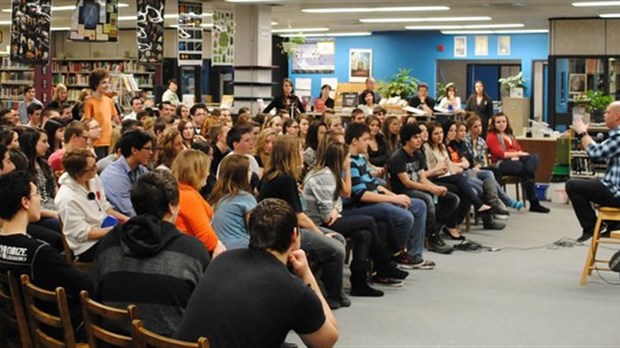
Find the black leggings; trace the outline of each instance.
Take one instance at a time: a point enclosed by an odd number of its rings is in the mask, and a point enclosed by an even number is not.
[[[462,174],[455,174],[449,176],[441,177],[434,180],[436,184],[446,187],[451,192],[457,195],[460,199],[458,207],[458,212],[456,216],[456,223],[459,224],[463,222],[471,204],[473,204],[477,211],[483,204],[483,203],[469,183],[466,177]],[[450,227],[451,223],[447,225]]]
[[[344,237],[351,238],[352,242],[352,260],[357,261],[368,261],[369,258],[373,260],[378,270],[385,268],[389,263],[390,258],[385,245],[379,234],[377,225],[372,217],[368,216],[356,215],[358,216],[343,216],[337,219],[335,223],[330,226],[324,226],[343,235]]]
[[[539,159],[536,154],[531,154],[527,156],[519,157],[519,160],[505,160],[501,161],[498,168],[502,175],[511,175],[520,177],[522,182],[522,186],[526,196],[530,203],[536,203],[538,202],[535,191],[535,176],[538,165]]]

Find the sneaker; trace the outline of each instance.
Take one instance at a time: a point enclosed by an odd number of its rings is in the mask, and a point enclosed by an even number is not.
[[[401,287],[405,284],[402,280],[392,279],[392,278],[376,275],[372,277],[372,281],[374,284],[393,287]]]
[[[453,248],[445,243],[441,237],[437,234],[433,234],[428,237],[428,250],[443,254],[449,254],[453,252]]]
[[[393,259],[398,265],[400,269],[408,270],[413,269],[413,264],[415,263],[411,258],[406,252],[403,252]]]
[[[423,260],[422,261],[414,265],[414,269],[425,270],[430,270],[434,269],[435,265],[435,264],[433,261]]]
[[[398,280],[403,280],[407,278],[409,274],[409,272],[400,269],[396,266],[392,267],[391,267],[379,272],[377,272],[377,276],[386,278],[390,278]]]
[[[495,218],[493,219],[502,220],[506,220],[508,219],[508,215],[497,214],[493,216]]]

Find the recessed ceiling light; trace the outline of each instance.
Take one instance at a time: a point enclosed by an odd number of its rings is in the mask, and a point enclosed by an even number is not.
[[[488,29],[511,28],[519,28],[524,27],[525,24],[515,23],[513,24],[485,24],[463,25],[430,25],[410,26],[406,26],[405,29],[412,30],[448,30],[471,29]]]
[[[331,33],[327,32],[329,33],[319,33],[297,34],[281,34],[278,36],[283,37],[333,37],[354,36],[369,36],[373,34],[370,32],[335,32]]]
[[[595,1],[593,2],[574,2],[573,1],[572,6],[577,7],[595,7],[616,6],[620,6],[620,1]]]
[[[424,18],[420,17],[416,18],[372,18],[360,19],[360,22],[365,23],[396,23],[419,22],[446,22],[469,21],[479,21],[492,20],[492,18],[487,16],[479,16],[477,17],[428,17]]]
[[[620,18],[620,13],[610,13],[606,14],[600,14],[599,17],[602,18]]]
[[[309,32],[321,32],[330,30],[327,28],[285,28],[283,29],[272,29],[272,33],[290,33]]]
[[[427,11],[439,11],[450,10],[450,8],[446,6],[406,6],[404,7],[379,7],[371,8],[373,7],[363,8],[310,8],[300,10],[306,13],[361,13],[384,12],[404,12]]]
[[[544,33],[548,33],[548,29],[525,29],[521,30],[518,29],[514,30],[442,30],[441,33],[448,35],[455,35],[476,34],[527,34]]]

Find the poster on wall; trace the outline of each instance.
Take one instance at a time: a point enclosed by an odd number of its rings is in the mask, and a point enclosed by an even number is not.
[[[178,66],[202,65],[203,41],[202,16],[202,3],[178,1],[178,14],[179,14],[177,31],[178,37]]]
[[[509,36],[499,36],[498,39],[498,55],[501,56],[509,56],[511,53],[511,37]]]
[[[137,24],[136,29],[137,35],[138,57],[138,62],[146,64],[161,64],[163,60],[164,23],[164,0],[137,0]]]
[[[76,7],[72,17],[69,39],[77,41],[88,41],[117,42],[119,34],[118,29],[118,0],[77,0]]]
[[[232,10],[216,9],[213,14],[212,46],[212,66],[223,65],[225,66],[234,65],[234,45],[235,27],[234,14]]]
[[[372,49],[350,49],[349,54],[349,82],[365,82],[366,79],[372,76]]]
[[[488,54],[488,36],[475,36],[475,55],[478,56],[487,56]]]
[[[330,74],[335,72],[335,43],[333,39],[324,40],[309,40],[302,44],[298,44],[292,59],[293,73],[324,74]]]
[[[11,61],[28,64],[47,63],[50,57],[51,0],[26,1],[20,0],[12,0],[12,14],[10,38],[10,57]]]
[[[454,38],[454,57],[466,57],[467,55],[467,38],[464,36],[457,36],[455,37]]]

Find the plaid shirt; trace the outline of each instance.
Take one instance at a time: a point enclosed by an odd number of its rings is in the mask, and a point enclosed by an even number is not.
[[[593,142],[587,146],[586,150],[591,159],[604,159],[608,165],[602,182],[616,198],[620,198],[620,126],[619,126],[609,132],[609,138],[604,141],[600,144]]]
[[[488,167],[487,159],[486,155],[487,151],[487,146],[485,141],[482,137],[478,137],[475,152],[474,149],[473,140],[470,134],[467,134],[464,140],[468,150],[474,157],[474,161],[473,165],[479,164],[483,167]]]

